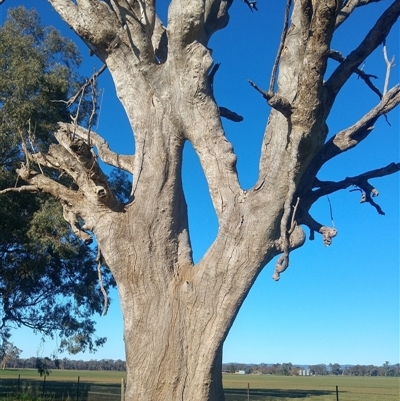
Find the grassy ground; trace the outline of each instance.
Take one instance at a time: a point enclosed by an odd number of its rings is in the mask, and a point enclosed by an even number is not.
[[[261,375],[245,375],[223,374],[223,382],[227,401],[336,401],[336,386],[338,386],[340,401],[399,401],[400,397],[399,384],[399,378],[331,376],[325,377],[319,376],[315,377],[307,376],[289,377]],[[39,376],[36,370],[14,370],[0,371],[0,401],[12,401],[16,400],[35,401],[120,401],[121,378],[125,378],[124,372],[72,371],[54,370],[44,383],[44,377]],[[249,386],[249,399],[247,391]],[[18,374],[20,378],[18,385]]]
[[[127,376],[124,372],[100,371],[55,370],[45,379],[39,375],[36,369],[12,369],[10,370],[0,371],[0,401],[12,401],[16,400],[33,401],[120,401],[121,380]]]
[[[336,401],[336,386],[338,386],[340,401],[399,401],[400,394],[399,387],[399,378],[373,377],[326,376],[291,376],[287,377],[283,376],[253,375],[236,375],[224,374],[223,380],[226,397],[226,401],[247,401],[247,390],[248,384],[250,389],[250,401],[257,401],[283,400],[288,401]]]

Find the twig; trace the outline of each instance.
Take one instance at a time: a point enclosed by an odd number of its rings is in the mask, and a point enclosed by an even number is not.
[[[383,94],[384,96],[387,92],[389,83],[390,71],[392,67],[393,69],[394,63],[394,55],[391,60],[388,59],[386,45],[386,39],[383,43],[383,53],[385,62],[387,67],[386,70],[384,86],[383,90]]]
[[[289,231],[288,230],[289,235],[293,232],[296,226],[296,224],[295,217],[300,200],[299,196],[296,201],[296,203],[293,207],[293,211],[291,221],[291,225]]]
[[[73,104],[78,100],[78,104],[76,113],[74,116],[70,115],[72,121],[74,126],[74,131],[73,133],[74,135],[78,126],[78,122],[80,107],[85,94],[86,89],[90,86],[92,87],[92,105],[93,105],[91,114],[89,118],[88,137],[88,142],[90,145],[90,131],[93,120],[95,116],[96,106],[97,105],[96,98],[96,92],[94,88],[96,80],[101,73],[108,67],[104,63],[101,68],[97,71],[93,73],[91,77],[82,85],[75,95],[68,100],[56,100],[52,102],[60,102],[64,103],[69,107]]]
[[[0,194],[3,194],[11,192],[17,192],[19,193],[24,192],[35,193],[39,192],[39,190],[36,186],[32,185],[24,185],[26,186],[8,188],[1,190],[0,189]]]
[[[272,71],[271,75],[269,88],[269,92],[273,93],[274,91],[276,79],[277,71],[279,64],[282,51],[284,47],[284,44],[286,37],[288,29],[289,13],[292,1],[291,0],[287,0],[286,8],[285,11],[284,24],[281,36],[281,38],[278,50]]]
[[[284,230],[282,250],[283,252],[281,256],[278,259],[276,263],[274,273],[272,277],[275,281],[279,281],[281,273],[285,271],[289,265],[290,243],[290,236],[296,228],[297,224],[295,220],[295,217],[300,200],[299,196],[296,201],[296,203],[293,207],[293,210],[291,218],[291,224],[289,229],[283,227],[288,225],[289,216],[285,211],[281,223],[281,230]],[[285,218],[285,214],[288,216]]]
[[[357,67],[354,71],[366,84],[372,91],[378,95],[381,100],[383,96],[382,94],[376,86],[372,83],[371,78],[377,79],[378,77],[375,75],[365,73],[365,72],[358,68]],[[345,57],[339,52],[334,50],[330,50],[328,56],[332,59],[341,63],[345,60]]]
[[[255,83],[250,80],[248,80],[248,81],[252,87],[262,94],[265,100],[266,99],[268,104],[273,108],[280,112],[287,118],[289,118],[292,113],[292,108],[290,102],[285,98],[275,93],[269,91],[267,92],[259,88]]]
[[[63,100],[55,100],[52,102],[60,102],[64,103],[69,107],[77,101],[77,100],[89,85],[91,85],[91,81],[97,79],[98,76],[102,74],[102,72],[108,67],[104,64],[101,68],[92,75],[80,88],[74,96],[73,96],[68,100],[67,101]]]
[[[362,199],[362,202],[368,202],[374,207],[375,207],[379,214],[383,215],[384,213],[380,207],[372,200],[371,196],[377,196],[378,192],[368,181],[369,179],[381,177],[395,173],[400,171],[400,163],[394,163],[394,162],[384,167],[367,172],[354,177],[348,177],[341,181],[337,182],[329,181],[331,182],[317,181],[319,189],[313,190],[313,197],[314,201],[324,195],[326,195],[351,186],[361,188],[365,193]]]
[[[28,125],[28,140],[31,147],[31,150],[34,154],[35,153],[34,138],[32,135],[31,126],[31,121],[29,118]],[[36,162],[42,174],[43,176],[44,174],[40,163],[37,159]]]
[[[209,83],[211,88],[213,89],[214,79],[215,75],[219,68],[221,64],[222,63],[216,63],[212,68],[212,69],[209,75],[208,76]]]
[[[89,116],[88,127],[87,142],[91,147],[90,135],[92,124],[96,114],[97,104],[96,82],[95,78],[92,76],[90,80],[91,84],[92,104],[92,108],[90,118]]]
[[[26,161],[26,167],[29,172],[30,168],[30,162],[29,153],[22,133],[19,129],[18,132],[21,138],[21,144],[23,151],[25,155]]]
[[[102,257],[101,251],[99,245],[98,247],[98,251],[96,259],[97,264],[98,278],[100,286],[101,291],[104,297],[103,312],[103,316],[107,315],[108,307],[108,296],[103,284],[101,269],[101,255]]]
[[[334,223],[333,214],[331,202],[329,196],[327,196],[327,199],[329,204],[330,216],[333,229],[335,227]]]

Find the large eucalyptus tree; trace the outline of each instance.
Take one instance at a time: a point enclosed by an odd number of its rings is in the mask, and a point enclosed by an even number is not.
[[[225,134],[220,118],[240,119],[236,114],[215,104],[212,87],[216,70],[208,43],[213,34],[228,25],[230,0],[171,0],[166,25],[157,17],[155,0],[49,0],[53,7],[109,69],[134,133],[135,155],[115,154],[99,135],[73,123],[62,123],[54,134],[57,141],[46,154],[30,153],[27,162],[17,172],[26,183],[19,191],[51,193],[61,201],[65,216],[79,237],[88,242],[93,234],[118,285],[124,319],[127,371],[126,400],[169,401],[224,400],[221,379],[222,344],[243,301],[262,268],[278,254],[275,279],[287,268],[291,250],[304,244],[305,236],[302,225],[321,235],[328,246],[337,231],[314,220],[308,211],[318,198],[350,185],[357,185],[364,193],[365,200],[379,209],[371,197],[376,191],[367,180],[399,171],[398,163],[338,182],[322,182],[316,178],[320,168],[330,159],[354,147],[367,138],[378,118],[390,112],[400,101],[400,87],[396,86],[379,94],[380,102],[354,125],[327,140],[327,119],[339,92],[353,74],[357,74],[377,91],[359,66],[384,41],[400,14],[400,0],[392,1],[357,48],[345,57],[331,50],[331,42],[336,29],[358,8],[375,1],[301,0],[287,2],[287,18],[269,88],[264,90],[252,83],[272,108],[264,134],[257,183],[249,191],[241,188],[235,166],[236,156]],[[181,182],[182,152],[185,141],[190,141],[199,158],[206,177],[219,225],[217,237],[200,261],[194,265],[188,229],[187,208]],[[130,199],[124,204],[116,198],[99,166],[98,159],[133,174]],[[34,165],[52,168],[70,176],[77,185],[73,190],[62,185]],[[326,77],[328,58],[335,58],[339,65]],[[245,1],[252,11],[255,2]]]

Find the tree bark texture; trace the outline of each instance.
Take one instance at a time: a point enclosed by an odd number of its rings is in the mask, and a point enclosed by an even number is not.
[[[56,135],[58,144],[51,147],[47,155],[30,155],[34,162],[63,171],[74,179],[78,189],[66,188],[32,168],[23,165],[18,174],[36,190],[49,192],[61,199],[67,219],[81,238],[88,241],[93,233],[107,264],[111,269],[117,283],[123,311],[127,369],[126,401],[220,401],[224,399],[221,379],[222,345],[243,301],[262,268],[276,255],[281,254],[275,273],[275,280],[288,265],[290,251],[304,243],[305,235],[299,224],[306,224],[329,240],[336,234],[335,230],[315,222],[308,213],[313,201],[310,194],[319,168],[332,152],[332,141],[324,145],[327,135],[326,120],[337,93],[352,73],[381,41],[372,34],[367,46],[342,63],[326,83],[324,79],[333,32],[356,6],[348,1],[344,11],[341,0],[296,0],[291,10],[291,23],[283,40],[276,86],[266,98],[272,109],[264,135],[257,184],[247,192],[241,188],[235,166],[236,157],[223,129],[220,112],[213,96],[209,75],[214,62],[207,44],[213,32],[226,26],[231,0],[172,0],[168,12],[168,23],[166,28],[156,15],[154,0],[77,0],[49,0],[55,9],[108,67],[134,132],[136,152],[131,156],[114,154],[96,133],[88,134],[87,130],[70,124],[61,125]],[[181,178],[183,145],[190,140],[199,158],[206,177],[219,224],[218,236],[199,263],[193,264],[186,205]],[[92,151],[95,147],[100,158],[133,174],[131,198],[126,204],[119,203],[113,195]],[[389,101],[386,97],[364,125],[395,107],[400,101],[398,88]],[[382,18],[387,34],[399,15],[400,1],[395,1]],[[346,142],[347,132],[340,134],[342,146],[333,150],[338,153],[352,146]]]

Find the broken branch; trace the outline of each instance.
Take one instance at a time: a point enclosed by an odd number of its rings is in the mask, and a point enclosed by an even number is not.
[[[269,91],[267,92],[259,88],[255,83],[250,80],[248,80],[248,81],[252,87],[256,89],[259,93],[261,93],[264,99],[266,99],[268,104],[273,108],[280,112],[287,118],[289,118],[292,113],[292,107],[289,101],[283,97],[275,93]]]
[[[378,95],[380,99],[381,99],[383,95],[382,94],[377,87],[372,84],[371,78],[377,79],[378,77],[375,75],[370,74],[366,74],[365,72],[358,68],[355,68],[354,71],[360,78],[364,80],[364,81],[371,90]],[[332,59],[341,63],[345,60],[345,57],[339,52],[334,50],[330,50],[328,56]]]
[[[282,32],[279,46],[275,61],[273,67],[270,80],[269,89],[269,93],[274,93],[276,78],[278,68],[280,61],[281,56],[285,41],[288,29],[289,15],[289,13],[292,1],[291,0],[287,0],[284,19],[284,23]]]
[[[105,163],[110,165],[121,169],[131,173],[133,172],[134,155],[121,155],[110,150],[109,144],[99,135],[92,131],[90,135],[91,143],[97,150],[99,158]],[[77,126],[75,131],[75,135],[81,139],[86,141],[88,137],[87,130],[81,126]],[[67,132],[71,126],[71,124],[63,123],[59,123],[60,128],[63,132]]]
[[[239,122],[243,121],[243,117],[236,113],[224,107],[220,106],[219,108],[220,116],[230,120],[234,122]]]
[[[350,15],[357,7],[368,5],[368,4],[381,1],[382,0],[347,0],[339,12],[336,21],[335,29],[337,29]]]
[[[383,95],[385,95],[387,92],[388,87],[389,83],[390,71],[394,64],[394,55],[391,60],[388,59],[386,45],[386,41],[384,41],[383,44],[383,52],[384,58],[386,65],[387,68],[386,69],[385,79],[383,91]]]
[[[392,174],[400,171],[400,163],[391,163],[384,167],[367,172],[354,177],[348,177],[343,180],[338,182],[329,181],[321,181],[316,179],[315,186],[319,188],[313,191],[311,197],[312,199],[311,204],[315,202],[319,198],[342,189],[345,189],[351,186],[362,188],[365,193],[365,199],[364,201],[369,203],[377,209],[378,213],[383,215],[384,213],[380,207],[372,200],[371,196],[377,196],[378,192],[368,181],[368,180]]]

